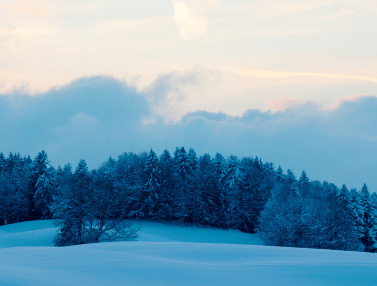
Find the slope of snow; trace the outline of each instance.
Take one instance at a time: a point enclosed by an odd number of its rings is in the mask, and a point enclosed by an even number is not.
[[[48,246],[56,230],[50,221],[36,221],[4,226],[0,226],[0,285],[5,286],[12,285],[125,285],[343,285],[377,285],[377,254],[306,249],[270,247],[259,245],[248,245],[243,243],[261,243],[256,236],[248,235],[235,231],[231,231],[160,224],[147,222],[143,223],[139,241],[92,244],[60,248]],[[181,240],[201,242],[176,242]],[[29,245],[26,247],[15,247],[15,246]]]
[[[187,227],[179,225],[174,225],[151,222],[134,221],[134,227],[141,226],[138,241],[171,242],[190,242],[213,243],[242,244],[262,245],[263,244],[257,235],[248,234],[237,231],[196,227]],[[0,226],[0,248],[4,248],[22,246],[53,246],[53,241],[57,228],[55,228],[51,220],[41,220],[39,221],[32,221]]]
[[[0,248],[16,247],[25,246],[53,246],[53,237],[55,236],[56,230],[51,220],[42,220],[38,221],[35,221],[18,223],[0,226]]]
[[[240,244],[263,245],[263,243],[257,235],[243,233],[239,231],[218,229],[197,227],[190,226],[188,227],[177,225],[148,222],[141,222],[135,221],[133,226],[137,226],[141,225],[138,241],[172,242],[187,242],[210,243]]]
[[[0,285],[186,285],[377,285],[377,255],[364,253],[286,248],[247,245],[192,243],[162,242],[117,242],[76,246],[63,248],[47,247],[32,247],[10,248],[0,250]]]

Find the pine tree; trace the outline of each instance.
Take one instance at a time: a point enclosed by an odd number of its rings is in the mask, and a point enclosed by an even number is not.
[[[278,180],[282,180],[283,176],[283,171],[280,165],[279,166],[277,170],[277,176]]]
[[[226,207],[224,204],[224,200],[226,199],[226,195],[225,190],[222,185],[222,180],[223,174],[225,167],[225,160],[221,153],[216,153],[214,160],[213,158],[214,171],[218,184],[217,188],[219,191],[219,202],[218,211],[216,216],[218,220],[217,225],[217,226],[226,228],[225,227],[226,221]]]
[[[32,163],[29,176],[29,187],[28,196],[30,207],[31,212],[34,219],[38,219],[42,218],[45,214],[49,214],[48,209],[51,203],[52,194],[51,193],[54,187],[54,181],[52,177],[52,174],[48,174],[48,165],[49,163],[47,154],[43,149],[36,157]],[[52,184],[44,186],[44,182],[48,182]],[[37,186],[39,178],[41,178],[40,184]]]
[[[59,228],[59,232],[55,238],[55,244],[58,246],[64,246],[82,244],[86,243],[88,238],[85,224],[89,217],[89,197],[90,179],[87,166],[86,161],[81,159],[73,175],[69,187],[61,200],[53,207],[54,213],[54,219],[56,220],[56,224]]]
[[[157,207],[159,204],[159,193],[158,195],[160,185],[158,181],[159,173],[159,160],[155,152],[151,149],[147,157],[144,171],[146,175],[147,179],[144,190],[143,195],[141,198],[141,205],[142,211],[145,217],[151,218],[155,218],[156,214],[158,211]]]
[[[361,205],[363,209],[363,218],[362,216],[363,224],[363,232],[361,238],[361,242],[363,243],[366,252],[375,252],[377,247],[376,234],[376,229],[377,223],[375,206],[373,205],[369,191],[367,186],[364,184],[361,191]]]
[[[4,167],[0,174],[0,218],[2,218],[2,223],[5,224],[18,222],[26,220],[28,217],[29,212],[28,205],[26,198],[28,166],[24,162],[19,153],[14,154],[10,153],[9,157],[3,161]]]
[[[310,181],[306,174],[305,170],[303,170],[299,180],[298,183],[299,189],[301,194],[305,196],[307,196],[310,186]]]
[[[46,170],[43,174],[39,176],[38,180],[35,186],[36,191],[33,197],[33,200],[36,210],[37,208],[42,215],[41,219],[47,219],[52,218],[52,215],[50,209],[56,189],[57,188],[54,174],[51,170]]]
[[[200,209],[203,203],[202,204],[200,193],[199,172],[200,172],[198,160],[196,153],[191,147],[187,155],[191,171],[189,175],[190,187],[189,186],[190,196],[190,208],[191,210],[189,219],[191,223],[197,223],[201,220],[199,216]]]
[[[261,236],[267,245],[286,246],[295,246],[295,224],[296,219],[295,215],[295,209],[291,207],[294,206],[293,201],[295,199],[295,195],[292,191],[290,184],[285,182],[276,185],[272,192],[272,196],[267,203],[259,218],[258,232]]]
[[[198,159],[195,151],[191,148],[190,148],[188,153],[187,155],[188,157],[191,170],[194,171],[198,168],[199,168]]]
[[[293,172],[289,169],[287,171],[286,178],[291,182],[295,181],[296,179],[296,177]]]
[[[2,152],[0,152],[0,175],[4,170],[5,172],[6,161],[4,156]]]
[[[174,159],[174,173],[176,181],[176,188],[177,192],[176,194],[175,215],[178,219],[183,221],[186,223],[191,222],[193,208],[192,207],[192,203],[193,197],[192,190],[190,184],[190,178],[192,171],[191,167],[190,160],[184,147],[176,148]]]
[[[198,201],[199,206],[198,215],[199,219],[199,223],[212,226],[217,226],[218,222],[218,218],[217,216],[220,203],[220,194],[218,186],[218,179],[215,172],[215,167],[213,163],[213,160],[210,155],[207,153],[199,158],[199,169],[197,181],[198,183],[198,189],[200,193]]]
[[[360,198],[361,200],[360,195],[355,188],[352,188],[350,192],[350,199],[352,206],[358,216],[354,217],[354,221],[358,234],[358,235],[360,239],[363,233],[364,233],[364,229],[363,227],[364,223],[363,220],[364,210],[362,206],[361,205]]]
[[[225,160],[223,156],[219,153],[216,153],[214,160],[213,158],[213,163],[215,167],[215,171],[220,180],[223,170],[224,169],[223,166],[225,164]]]
[[[259,220],[259,224],[258,231],[264,239],[269,245],[288,246],[300,247],[303,245],[304,233],[302,218],[302,207],[301,198],[293,186],[297,183],[289,178],[286,178],[283,182],[276,184],[272,191],[272,195],[261,214]]]
[[[239,166],[239,159],[235,156],[230,156],[227,161],[222,175],[222,186],[225,190],[224,204],[226,207],[227,227],[239,229],[240,225],[240,214],[241,214],[239,201],[240,197],[239,186],[242,176]]]
[[[333,249],[346,250],[359,250],[361,246],[360,235],[357,230],[356,221],[358,215],[352,204],[347,187],[343,185],[339,192],[336,195],[336,205],[334,206],[335,218],[334,232],[333,245]]]
[[[173,161],[170,154],[168,150],[165,149],[161,155],[159,159],[159,168],[160,194],[161,198],[160,199],[160,203],[158,207],[158,212],[157,217],[160,219],[173,220],[173,199],[174,179],[173,172],[174,174],[173,165]]]
[[[145,166],[145,172],[147,173],[147,177],[148,179],[146,185],[146,189],[150,190],[155,192],[158,187],[160,186],[158,182],[159,169],[158,167],[159,163],[159,159],[154,151],[151,149],[147,157],[146,163]]]

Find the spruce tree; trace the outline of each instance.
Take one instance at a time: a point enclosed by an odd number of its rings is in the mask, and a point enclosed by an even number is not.
[[[161,197],[159,203],[157,217],[160,219],[173,220],[173,204],[174,176],[173,161],[171,157],[170,153],[166,148],[160,156],[159,161],[159,167],[160,195]]]
[[[43,174],[39,176],[38,180],[35,186],[36,190],[33,197],[33,201],[36,209],[42,214],[41,219],[48,219],[52,218],[52,215],[50,209],[57,186],[56,185],[55,177],[54,172],[50,170],[46,170]]]
[[[55,238],[55,244],[58,246],[64,246],[82,244],[86,243],[88,238],[87,234],[87,230],[85,226],[86,222],[89,218],[89,196],[91,181],[85,160],[80,160],[80,161],[73,175],[68,188],[62,198],[58,201],[54,207],[54,217],[56,225],[60,228],[57,235]]]
[[[367,186],[364,184],[361,191],[361,205],[363,209],[363,218],[362,216],[363,224],[363,232],[361,238],[361,242],[363,243],[366,252],[375,252],[377,247],[376,234],[377,230],[376,228],[377,224],[376,213],[376,209],[373,203]]]
[[[310,181],[306,174],[305,170],[303,170],[298,182],[299,189],[301,194],[304,194],[302,195],[307,196],[310,186]]]
[[[199,168],[200,172],[198,172],[198,189],[200,190],[199,209],[198,214],[199,212],[200,222],[205,225],[216,226],[218,225],[218,217],[217,217],[219,206],[219,198],[220,194],[218,186],[218,179],[215,173],[215,167],[213,163],[213,160],[210,155],[207,153],[199,158]]]
[[[5,169],[6,161],[4,156],[2,152],[0,152],[0,175],[4,170],[5,172]]]
[[[363,220],[364,210],[362,206],[361,205],[361,197],[359,192],[354,188],[352,188],[350,192],[350,199],[352,206],[358,216],[354,217],[354,221],[358,234],[359,238],[359,240],[364,232],[363,224],[364,224]]]
[[[271,198],[268,201],[259,218],[258,232],[266,243],[267,245],[286,246],[297,246],[296,227],[297,219],[297,207],[296,202],[298,198],[296,194],[292,190],[291,186],[289,182],[285,182],[276,185],[273,189]]]
[[[159,189],[160,185],[158,181],[159,173],[159,160],[155,152],[151,149],[147,157],[144,171],[147,179],[142,197],[141,198],[141,206],[144,217],[155,218],[158,211],[157,207],[159,204]]]
[[[226,215],[227,221],[226,223],[228,228],[234,228],[238,229],[240,225],[240,217],[241,213],[239,201],[240,197],[240,193],[239,184],[242,179],[242,175],[240,170],[239,161],[236,156],[230,156],[226,162],[225,167],[223,171],[222,178],[223,185],[222,186],[225,190],[224,206],[226,206]]]
[[[175,216],[180,220],[184,221],[185,223],[192,222],[191,220],[193,208],[192,206],[193,196],[191,187],[190,182],[190,178],[192,171],[190,159],[187,154],[186,150],[182,147],[176,149],[174,159],[174,173],[176,182],[176,191]]]
[[[336,205],[334,206],[335,218],[334,234],[333,243],[333,249],[346,250],[359,250],[361,246],[360,238],[360,234],[358,232],[356,222],[358,214],[352,204],[347,186],[343,185],[339,192],[336,195]]]
[[[49,213],[48,209],[51,203],[52,194],[51,193],[54,187],[53,175],[48,173],[48,165],[49,163],[47,153],[43,150],[37,154],[31,165],[29,177],[29,184],[28,197],[31,211],[33,219],[39,219],[45,216],[44,214],[48,215]],[[40,184],[37,187],[38,180],[41,178]],[[43,185],[45,181],[48,185]]]

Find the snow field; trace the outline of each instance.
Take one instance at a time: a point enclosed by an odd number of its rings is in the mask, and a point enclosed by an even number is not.
[[[50,231],[55,230],[51,221],[36,221],[4,226],[0,226],[0,285],[8,286],[13,285],[116,285],[343,285],[377,285],[377,255],[368,253],[290,248],[269,247],[260,245],[248,245],[240,243],[248,240],[241,232],[152,223],[148,222],[143,223],[140,237],[140,241],[91,244],[59,248],[46,246],[42,246],[51,235]],[[11,237],[15,246],[24,244],[28,236],[37,246],[17,247],[9,247]],[[178,242],[173,240],[194,240],[195,238],[204,243]],[[249,242],[258,242],[257,237],[249,235]],[[169,236],[171,241],[161,241]],[[228,243],[215,243],[222,240]],[[212,239],[212,243],[204,242]]]
[[[197,227],[187,227],[179,225],[140,221],[134,221],[134,227],[142,226],[141,227],[137,241],[170,242],[189,242],[212,243],[239,244],[245,244],[262,245],[263,243],[257,235],[248,234],[238,231],[217,229]],[[0,226],[0,248],[16,247],[21,246],[54,246],[52,241],[57,230],[54,226],[52,220],[41,220],[39,221],[32,221]]]

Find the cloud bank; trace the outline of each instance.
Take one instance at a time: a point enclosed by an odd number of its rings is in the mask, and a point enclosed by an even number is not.
[[[270,111],[264,112],[257,109],[249,109],[241,116],[231,116],[221,112],[217,113],[202,110],[188,113],[179,120],[166,122],[161,114],[155,111],[155,102],[167,100],[163,94],[168,90],[169,80],[160,79],[148,89],[142,92],[110,77],[90,77],[77,80],[65,86],[32,96],[17,91],[0,95],[0,151],[6,154],[10,152],[19,152],[23,155],[29,154],[33,157],[42,149],[46,150],[53,165],[63,165],[69,162],[76,166],[80,158],[85,158],[91,168],[97,167],[110,156],[115,156],[127,151],[148,151],[151,147],[159,154],[166,148],[173,152],[176,146],[193,147],[198,154],[220,152],[225,156],[232,154],[240,156],[259,156],[264,161],[272,161],[276,166],[281,165],[285,172],[290,167],[298,177],[304,168],[311,179],[327,180],[338,185],[344,183],[349,187],[361,187],[365,181],[372,191],[377,191],[377,180],[375,163],[377,159],[377,98],[373,96],[360,96],[339,101],[331,108],[326,109],[313,103],[297,101],[274,113]]]

